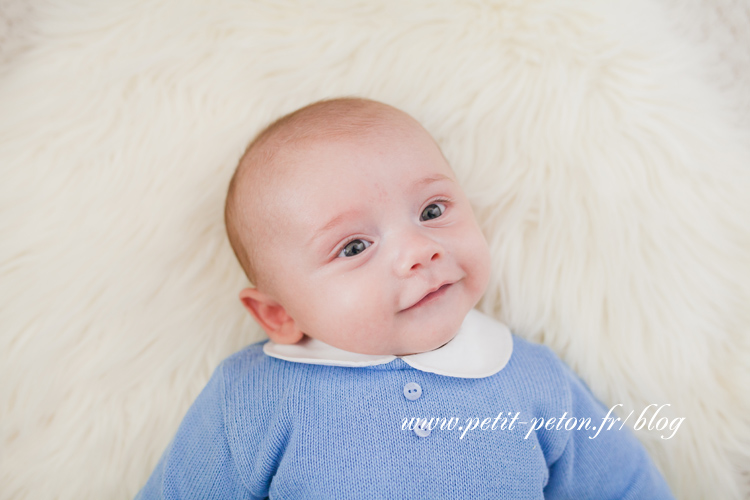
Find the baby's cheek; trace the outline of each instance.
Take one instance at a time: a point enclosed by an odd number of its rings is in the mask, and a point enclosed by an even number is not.
[[[354,283],[350,285],[339,288],[332,296],[328,297],[328,301],[333,304],[337,304],[341,312],[352,310],[365,305],[366,301],[366,297],[363,296],[362,290],[358,288]]]
[[[468,270],[471,274],[470,281],[474,292],[481,296],[484,292],[489,282],[489,276],[491,269],[491,259],[488,244],[480,232],[475,238],[468,238],[465,240],[469,243],[465,249],[465,254],[468,265]]]
[[[316,301],[321,304],[320,308],[327,313],[341,318],[350,328],[361,323],[366,322],[371,314],[372,309],[377,307],[379,296],[373,288],[373,284],[368,282],[362,283],[352,280],[343,280],[335,284],[316,297]]]

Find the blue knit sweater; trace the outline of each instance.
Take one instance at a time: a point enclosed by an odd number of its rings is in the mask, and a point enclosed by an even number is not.
[[[417,370],[399,358],[380,365],[356,368],[297,363],[266,356],[259,342],[224,360],[193,404],[138,499],[176,498],[297,499],[543,499],[659,499],[672,497],[665,482],[629,428],[616,425],[593,438],[595,429],[567,430],[556,424],[533,430],[541,419],[576,417],[578,425],[588,416],[591,427],[600,425],[608,410],[593,397],[585,385],[547,348],[513,337],[513,354],[504,369],[486,378],[455,378]],[[412,430],[414,417],[434,417],[432,428]],[[404,387],[411,383],[418,385],[417,397]]]

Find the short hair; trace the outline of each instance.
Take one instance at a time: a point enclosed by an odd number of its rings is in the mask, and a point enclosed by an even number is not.
[[[252,230],[251,222],[240,208],[247,193],[243,193],[240,187],[247,187],[247,177],[255,171],[270,167],[281,151],[295,146],[306,140],[318,138],[335,138],[363,134],[384,123],[390,117],[406,117],[413,120],[409,115],[383,103],[366,99],[353,97],[345,97],[318,101],[283,116],[262,129],[248,145],[235,170],[229,184],[225,204],[224,219],[229,242],[244,272],[252,284],[258,286],[259,270],[257,266],[258,258],[253,240],[258,234]]]

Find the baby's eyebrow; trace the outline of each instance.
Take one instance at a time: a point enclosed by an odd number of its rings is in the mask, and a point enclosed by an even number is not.
[[[433,183],[446,180],[453,181],[450,177],[443,174],[438,174],[426,177],[425,177],[416,181],[411,187],[411,191],[417,191],[417,190]]]
[[[351,219],[355,219],[361,215],[359,210],[352,210],[350,211],[344,212],[337,215],[331,219],[324,225],[317,229],[310,240],[310,243],[312,243],[327,232],[339,225]]]
[[[320,228],[319,228],[317,232],[320,233],[328,231],[334,227],[341,224],[344,220],[355,217],[355,213],[351,212],[345,212],[333,217],[330,221]]]

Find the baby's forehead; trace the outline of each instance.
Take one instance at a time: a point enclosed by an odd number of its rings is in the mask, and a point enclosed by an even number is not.
[[[366,133],[372,133],[383,127],[394,127],[407,124],[416,123],[409,115],[393,107],[373,101],[350,99],[343,99],[313,104],[284,117],[271,125],[261,134],[260,139],[270,147],[285,147],[309,140],[333,138],[338,137],[344,138]]]
[[[325,171],[304,169],[305,161],[311,155],[325,149],[335,151],[351,147],[371,139],[385,139],[389,136],[397,135],[401,137],[420,134],[429,135],[410,116],[397,112],[384,113],[380,116],[366,116],[358,123],[342,123],[334,121],[320,121],[321,116],[303,124],[292,124],[274,131],[273,135],[265,138],[243,159],[247,172],[246,177],[253,180],[246,185],[251,191],[255,189],[265,192],[271,191],[276,184],[303,172],[307,175],[324,175]]]
[[[407,137],[413,136],[422,140],[432,140],[428,133],[408,114],[384,104],[370,101],[342,100],[302,109],[277,121],[262,132],[248,149],[239,166],[243,170],[238,199],[248,216],[243,218],[248,226],[265,226],[271,206],[278,202],[279,193],[285,191],[287,181],[302,176],[306,178],[328,175],[325,164],[316,166],[319,170],[306,168],[305,160],[314,152],[326,149],[335,151],[374,138],[385,142],[387,136],[398,137],[402,142]],[[355,170],[350,175],[357,175]]]

